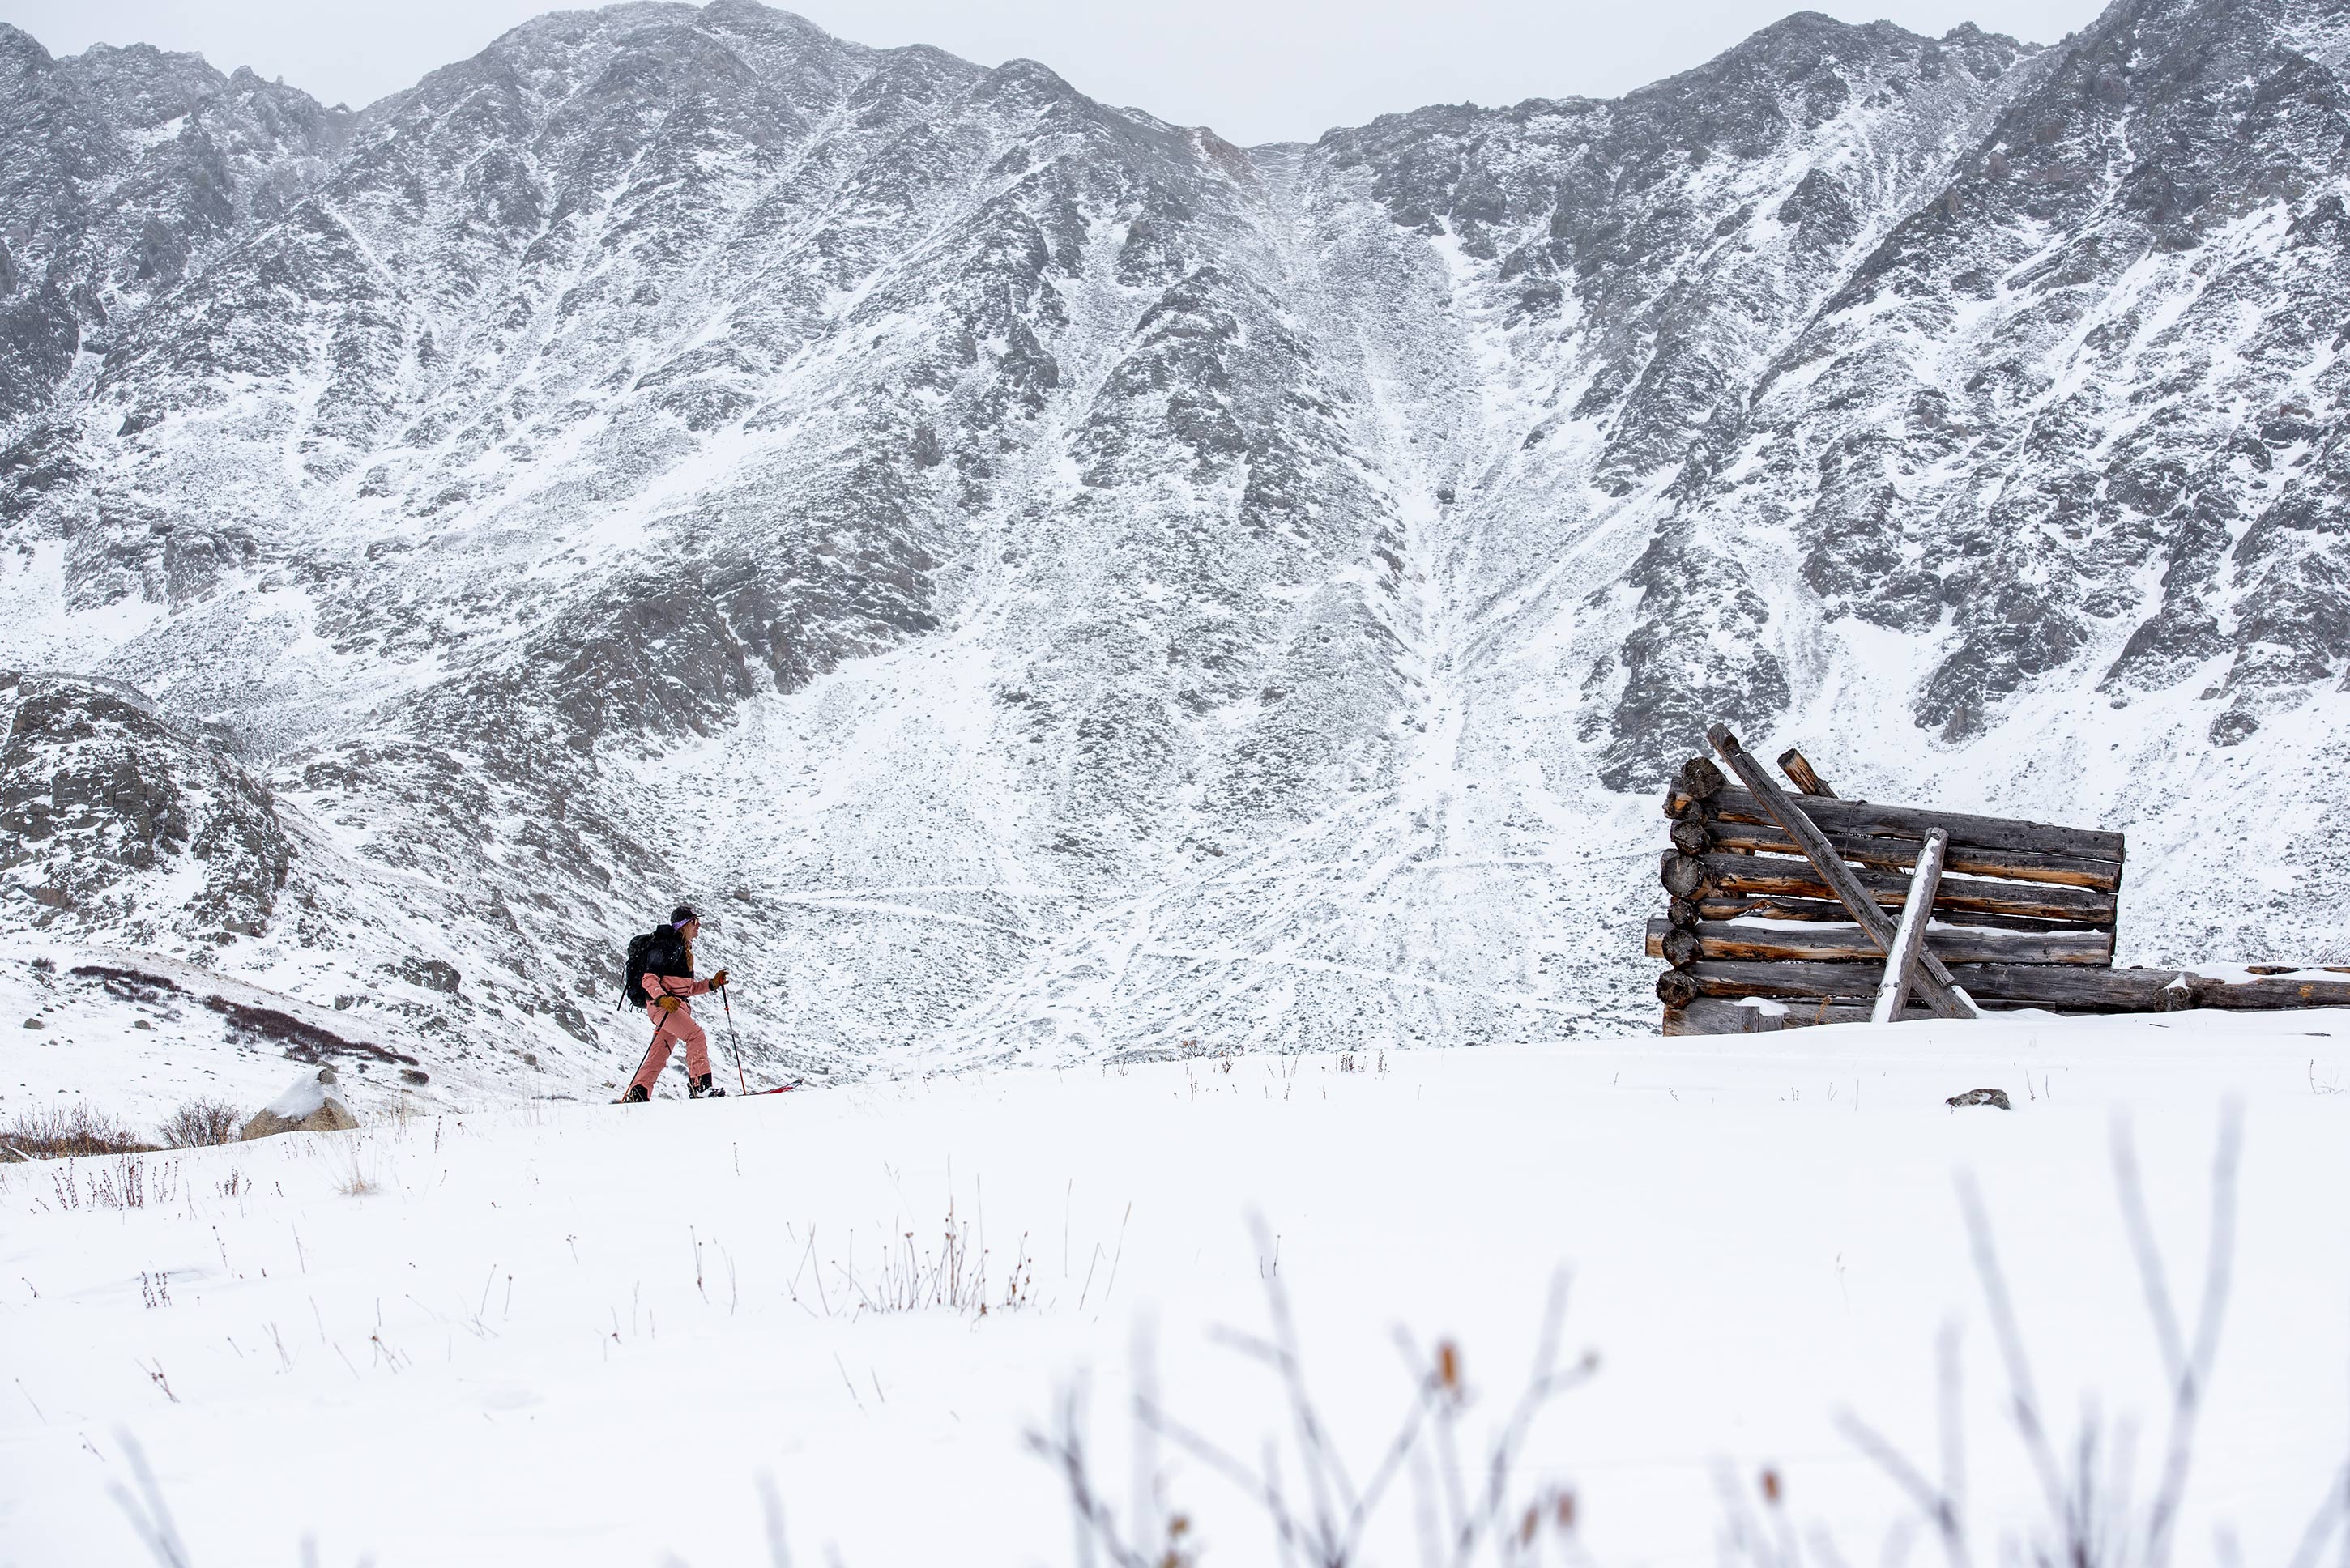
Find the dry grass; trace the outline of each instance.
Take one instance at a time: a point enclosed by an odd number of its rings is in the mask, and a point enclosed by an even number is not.
[[[369,1196],[380,1190],[379,1183],[359,1147],[355,1144],[345,1151],[345,1157],[335,1183],[336,1190],[344,1196],[355,1198]]]
[[[1034,1260],[1024,1232],[1008,1271],[995,1285],[990,1285],[990,1252],[984,1243],[983,1227],[960,1218],[951,1201],[936,1251],[918,1243],[915,1231],[904,1231],[885,1238],[874,1264],[868,1268],[860,1257],[854,1232],[848,1238],[846,1261],[816,1259],[816,1235],[812,1228],[798,1270],[785,1289],[788,1298],[808,1311],[828,1316],[841,1312],[852,1316],[941,1310],[978,1317],[1035,1305]],[[811,1289],[803,1293],[802,1278],[808,1278]]]
[[[68,1212],[88,1208],[124,1210],[169,1205],[180,1197],[178,1161],[163,1162],[151,1176],[146,1160],[131,1158],[92,1165],[79,1165],[69,1159],[49,1171],[56,1209]]]
[[[243,1119],[241,1113],[223,1101],[199,1100],[182,1105],[159,1128],[165,1146],[173,1149],[219,1146],[234,1142]]]
[[[21,1112],[0,1128],[0,1143],[30,1158],[43,1159],[151,1152],[158,1146],[140,1137],[119,1119],[78,1102],[70,1106],[40,1112]]]

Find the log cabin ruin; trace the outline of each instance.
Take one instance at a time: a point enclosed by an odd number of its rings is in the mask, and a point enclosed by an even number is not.
[[[1671,845],[1660,863],[1669,911],[1648,925],[1648,952],[1669,965],[1657,982],[1666,1035],[1762,1032],[1821,1023],[1949,1017],[2025,1007],[2071,1014],[2163,1012],[2197,1008],[2251,1010],[2350,1005],[2350,971],[2260,965],[2200,973],[2190,970],[2116,967],[2113,961],[2126,846],[2122,833],[1839,798],[1798,751],[1779,757],[1792,795],[1719,723],[1708,734],[1722,763],[1692,757],[1667,787]]]

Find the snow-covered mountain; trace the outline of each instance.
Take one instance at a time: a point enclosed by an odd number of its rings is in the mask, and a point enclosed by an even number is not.
[[[356,114],[187,57],[108,48],[62,61],[2,27],[0,660],[19,670],[0,768],[4,919],[62,945],[148,947],[348,1012],[355,1027],[481,1079],[556,1089],[603,1081],[642,1028],[611,1011],[619,943],[680,896],[704,906],[756,1050],[805,1070],[1246,1046],[1533,1039],[1654,1014],[1639,921],[1654,900],[1655,784],[1714,718],[1804,746],[1844,790],[2128,827],[2124,955],[2342,960],[2350,581],[2343,549],[2350,241],[2350,16],[2317,0],[2126,0],[2056,47],[1794,16],[1700,68],[1620,99],[1421,109],[1303,144],[1248,149],[1088,99],[1042,66],[860,47],[744,0],[553,14]]]

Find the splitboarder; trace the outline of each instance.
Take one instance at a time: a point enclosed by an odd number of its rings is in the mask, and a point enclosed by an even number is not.
[[[699,933],[698,915],[689,905],[674,909],[668,922],[629,943],[627,999],[641,1003],[656,1031],[639,1069],[622,1097],[624,1103],[646,1103],[668,1062],[675,1042],[684,1043],[690,1097],[723,1096],[723,1089],[713,1085],[706,1033],[693,1018],[686,999],[723,988],[728,982],[727,971],[717,971],[707,981],[694,978],[692,943]]]

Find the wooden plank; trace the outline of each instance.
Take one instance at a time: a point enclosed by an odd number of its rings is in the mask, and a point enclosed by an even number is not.
[[[1788,1004],[1784,1012],[1776,1015],[1727,1000],[1701,996],[1684,1007],[1663,1009],[1661,1033],[1668,1037],[1762,1033],[1826,1024],[1870,1022],[1871,1010],[1849,1005],[1801,1002]],[[1902,1014],[1903,1021],[1928,1021],[1935,1016],[1926,1010],[1911,1007]]]
[[[1887,953],[1872,936],[1851,924],[1701,921],[1690,928],[1677,927],[1666,919],[1651,919],[1646,929],[1647,954],[1675,962],[1675,968],[1713,958],[1767,961],[1866,961],[1880,968]],[[2099,930],[2063,929],[2020,931],[1993,927],[1950,928],[1937,924],[1927,932],[1924,950],[1946,963],[2110,965],[2113,950],[2113,933]],[[1873,979],[1866,989],[1872,998],[1878,987]]]
[[[1945,872],[2087,888],[2110,896],[2117,892],[2123,869],[2119,865],[2103,860],[2011,849],[1991,849],[1954,841],[1945,857]],[[1923,839],[1823,832],[1824,836],[1846,860],[1905,876],[1913,868]],[[1713,846],[1720,850],[1786,856],[1801,853],[1791,838],[1775,827],[1724,817],[1707,822]]]
[[[1923,953],[1948,843],[1948,834],[1939,826],[1927,834],[1893,944],[1888,952],[1871,1020],[1881,1024],[1898,1020],[1906,1005],[1919,958]],[[2110,936],[2105,946],[2105,961],[2111,962]]]
[[[1716,723],[1708,732],[1710,742],[1827,882],[1828,888],[1852,913],[1856,923],[1876,942],[1881,953],[1891,949],[1892,925],[1806,815],[1748,755],[1726,725]],[[1918,988],[1926,1003],[1939,1012],[1953,1018],[1971,1017],[1975,1009],[1958,992],[1949,972],[1930,950],[1922,952]]]
[[[2187,988],[2196,1006],[2242,1011],[2350,1006],[2350,980],[2262,978],[2246,981],[2232,981],[2215,977],[2189,975]]]
[[[1985,964],[1958,965],[1951,972],[1976,1000],[1987,1005],[2028,1006],[2078,1012],[2170,1012],[2197,1006],[2195,994],[2178,971],[2060,964]],[[1873,1005],[1881,962],[1708,961],[1659,976],[1658,995],[1669,1004],[1682,1004],[1700,996],[1821,1000],[1858,1006]],[[2328,1001],[2265,1004],[2337,1005]]]
[[[1940,882],[1935,906],[1936,916],[1960,910],[2078,925],[2113,926],[2118,914],[2116,898],[2089,888],[1945,876]],[[1711,893],[1826,900],[1834,895],[1808,861],[1792,856],[1711,853],[1700,857],[1700,889]],[[1853,872],[1856,880],[1884,908],[1896,910],[1906,905],[1910,879],[1887,871],[1863,867]]]
[[[1702,891],[1689,898],[1671,900],[1671,907],[1687,914],[1685,919],[1677,914],[1673,923],[1693,925],[1700,920],[1727,920],[1748,919],[1848,924],[1850,916],[1842,905],[1832,900],[1730,895]],[[2032,931],[2109,929],[2111,922],[2057,921],[1936,907],[1932,917],[1938,923]]]
[[[2120,865],[2126,858],[2126,836],[2117,832],[2042,824],[2033,821],[1826,797],[1806,798],[1805,812],[1823,833],[1859,837],[1884,836],[1920,842],[1932,826],[1945,826],[1953,844],[1988,850],[2017,851]],[[1767,826],[1776,821],[1749,781],[1747,789],[1723,788],[1709,798],[1710,810],[1718,817]]]
[[[1778,764],[1782,770],[1804,795],[1815,797],[1836,798],[1835,791],[1827,785],[1799,750],[1791,747],[1778,757]]]
[[[1660,1033],[1666,1036],[1735,1034],[1762,1032],[1764,1021],[1760,1009],[1742,1005],[1734,1002],[1700,997],[1684,1008],[1668,1007],[1664,1010]]]
[[[1889,837],[1920,842],[1932,826],[1944,826],[1954,844],[1992,852],[2018,852],[2120,865],[2126,859],[2126,835],[2113,831],[2044,824],[2020,818],[2009,818],[1844,799],[1807,801],[1806,811],[1824,831],[1858,837]],[[1714,815],[1767,825],[1775,820],[1750,786],[1749,790],[1722,789],[1710,800]]]
[[[2116,892],[2123,874],[2123,857],[2111,849],[2124,836],[1951,813],[1951,846],[1945,858],[1945,872],[2011,877]],[[1905,874],[1913,868],[1925,830],[1940,813],[1808,796],[1807,813],[1821,834],[1846,859]],[[1799,852],[1749,789],[1725,788],[1705,803],[1709,829],[1720,847],[1747,852],[1794,854]],[[1669,792],[1664,809],[1670,817],[1689,815],[1696,805],[1676,790]]]

